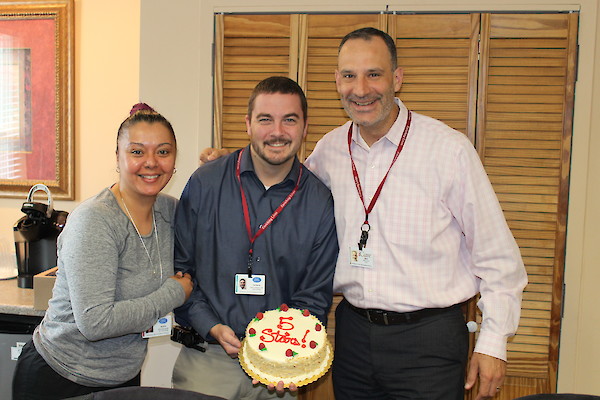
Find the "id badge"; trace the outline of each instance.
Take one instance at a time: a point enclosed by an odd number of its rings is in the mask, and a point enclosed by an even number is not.
[[[142,333],[142,338],[147,339],[153,337],[164,336],[171,335],[172,325],[172,314],[167,314],[166,316],[162,317],[154,324],[152,328]]]
[[[246,274],[236,274],[235,277],[234,288],[235,294],[256,295],[265,295],[266,281],[265,275],[253,274],[251,278]]]
[[[367,268],[371,269],[374,268],[374,256],[372,251],[368,248],[364,248],[361,250],[356,246],[349,246],[349,255],[350,265],[354,267]]]

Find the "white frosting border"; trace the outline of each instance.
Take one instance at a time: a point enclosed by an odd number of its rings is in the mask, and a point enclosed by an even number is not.
[[[304,374],[289,378],[284,379],[272,375],[266,374],[260,371],[249,361],[245,357],[245,339],[242,341],[242,345],[238,355],[238,357],[240,364],[246,373],[253,378],[266,385],[277,385],[279,381],[283,381],[285,389],[289,387],[290,383],[294,383],[298,387],[306,385],[317,380],[325,374],[329,369],[333,360],[333,350],[328,337],[326,340],[326,353],[318,369],[318,372],[312,375]]]

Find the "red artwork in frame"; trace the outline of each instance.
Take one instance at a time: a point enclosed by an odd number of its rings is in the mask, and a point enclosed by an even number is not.
[[[0,1],[0,197],[26,197],[30,187],[37,183],[44,183],[51,191],[55,199],[74,199],[73,154],[73,0],[60,0],[55,2],[28,1],[10,2]]]

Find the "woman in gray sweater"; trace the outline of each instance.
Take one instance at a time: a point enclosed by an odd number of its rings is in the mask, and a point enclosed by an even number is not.
[[[13,382],[13,399],[62,399],[116,387],[140,385],[140,371],[146,352],[147,342],[141,335],[173,309],[184,303],[191,293],[193,284],[189,275],[173,274],[173,230],[171,224],[177,199],[160,193],[175,171],[176,141],[171,124],[161,115],[145,104],[136,104],[118,131],[116,156],[120,181],[83,202],[69,215],[67,223],[58,240],[58,271],[52,298],[43,320],[34,332],[33,340],[25,346],[18,361]]]

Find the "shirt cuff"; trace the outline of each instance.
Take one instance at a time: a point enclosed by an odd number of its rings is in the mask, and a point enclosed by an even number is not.
[[[475,347],[474,352],[475,352],[491,356],[502,360],[507,362],[507,349],[506,351],[507,344],[507,340],[505,336],[499,335],[486,331],[480,331]]]
[[[163,284],[171,293],[175,293],[175,297],[174,301],[176,301],[176,305],[171,305],[171,309],[178,307],[185,303],[186,300],[185,295],[185,291],[180,283],[173,279],[167,279]]]

